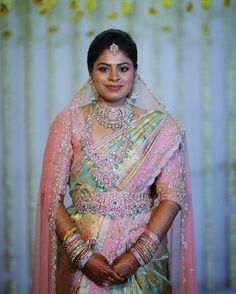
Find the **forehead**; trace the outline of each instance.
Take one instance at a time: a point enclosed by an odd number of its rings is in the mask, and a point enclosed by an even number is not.
[[[100,54],[100,55],[96,61],[95,64],[101,63],[116,64],[123,63],[125,62],[132,63],[131,59],[128,57],[127,56],[123,51],[119,50],[118,50],[115,55],[111,50],[107,49]]]

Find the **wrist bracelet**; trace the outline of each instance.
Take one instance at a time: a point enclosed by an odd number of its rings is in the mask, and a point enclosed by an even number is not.
[[[68,230],[65,234],[63,238],[63,241],[66,241],[67,238],[74,234],[74,232],[78,229],[75,227],[71,228],[73,229]]]

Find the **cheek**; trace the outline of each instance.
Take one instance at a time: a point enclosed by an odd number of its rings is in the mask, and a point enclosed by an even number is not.
[[[130,84],[133,85],[135,77],[135,73],[136,72],[132,71],[127,78],[127,82],[128,80]]]
[[[97,88],[100,88],[102,86],[104,79],[105,81],[104,77],[98,75],[94,75],[92,78],[94,86]]]
[[[126,82],[127,83],[127,87],[129,88],[130,91],[132,89],[134,81],[134,77],[132,76],[128,78]]]

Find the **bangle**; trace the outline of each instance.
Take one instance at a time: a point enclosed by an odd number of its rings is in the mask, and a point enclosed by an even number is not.
[[[66,232],[63,238],[63,241],[66,241],[68,237],[72,236],[77,229],[76,227],[75,227],[71,229]]]
[[[93,253],[93,251],[88,248],[90,247],[85,247],[76,259],[75,262],[80,270],[81,269],[82,269],[85,265]]]
[[[141,266],[143,266],[148,263],[150,262],[154,255],[158,250],[160,246],[160,240],[158,236],[158,235],[147,229],[139,238],[136,242],[136,243],[131,246],[130,250],[138,261]]]
[[[130,250],[141,266],[144,266],[145,264],[142,257],[140,255],[137,250],[133,247],[133,249],[131,246]]]
[[[80,269],[82,269],[89,259],[93,253],[92,246],[92,244],[90,244],[81,239],[78,233],[77,232],[73,232],[68,236],[67,237],[65,241],[63,241],[62,245],[68,257],[71,261],[74,264]]]

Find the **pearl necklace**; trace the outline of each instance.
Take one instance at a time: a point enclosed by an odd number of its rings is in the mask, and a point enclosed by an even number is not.
[[[122,128],[124,125],[128,125],[131,120],[133,116],[134,111],[133,106],[126,101],[125,104],[120,107],[106,107],[101,104],[97,102],[94,106],[94,115],[98,123],[104,127],[113,129],[113,130]]]

